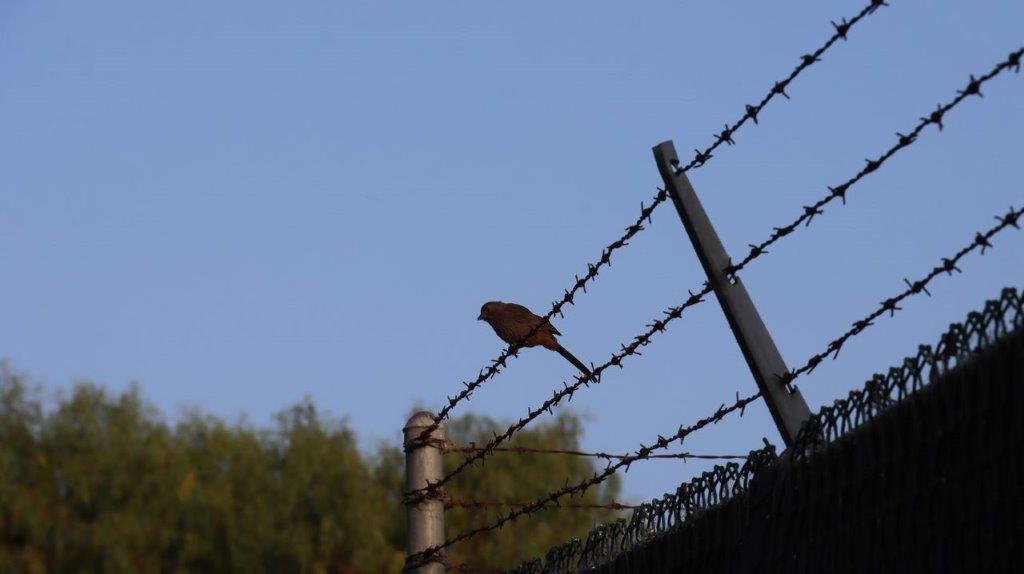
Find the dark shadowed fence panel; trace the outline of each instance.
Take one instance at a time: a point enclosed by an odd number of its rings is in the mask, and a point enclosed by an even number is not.
[[[999,298],[950,329],[935,347],[921,346],[917,355],[817,414],[803,429],[791,454],[777,458],[771,446],[752,453],[745,465],[721,465],[668,495],[636,510],[630,519],[599,527],[584,541],[573,541],[513,570],[521,574],[559,572],[639,573],[806,572],[1024,572],[1024,298],[1009,288]]]

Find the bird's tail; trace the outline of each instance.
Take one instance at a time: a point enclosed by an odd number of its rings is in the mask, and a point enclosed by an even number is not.
[[[593,378],[593,374],[589,368],[581,361],[569,352],[569,351],[559,344],[555,350],[568,361],[581,371],[585,375],[589,378]]]

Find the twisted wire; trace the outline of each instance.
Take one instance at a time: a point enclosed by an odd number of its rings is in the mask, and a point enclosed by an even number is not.
[[[802,55],[798,64],[784,79],[775,82],[766,95],[755,105],[746,104],[744,114],[731,125],[726,125],[721,132],[714,135],[714,142],[702,151],[696,149],[694,157],[687,165],[677,168],[677,172],[685,172],[702,166],[712,158],[714,152],[723,144],[734,145],[733,135],[749,120],[758,123],[758,114],[777,96],[789,97],[785,90],[805,69],[820,61],[825,52],[841,39],[845,40],[850,30],[864,18],[886,4],[885,0],[871,0],[858,13],[848,20],[844,17],[838,22],[831,22],[835,32],[824,43],[812,52]],[[650,205],[641,204],[640,216],[627,228],[622,236],[605,247],[596,263],[588,263],[586,272],[582,277],[576,274],[574,284],[565,291],[561,299],[555,302],[542,319],[521,341],[526,341],[546,323],[556,315],[562,316],[563,307],[568,304],[575,304],[575,297],[580,290],[586,293],[586,285],[596,277],[603,266],[610,266],[612,253],[628,244],[629,240],[644,229],[644,222],[650,224],[653,211],[668,198],[666,189],[659,188]],[[510,344],[487,368],[481,370],[473,381],[464,381],[462,390],[454,396],[447,397],[447,402],[435,417],[434,422],[419,435],[420,440],[425,439],[448,417],[457,404],[468,399],[478,387],[499,373],[522,347],[521,343]]]
[[[590,452],[568,449],[556,449],[518,446],[496,447],[491,450],[497,452],[512,452],[520,454],[557,454],[596,458],[608,460],[626,458],[629,454],[615,454],[603,452]],[[722,460],[745,460],[748,456],[742,455],[698,454],[687,452],[653,455],[651,458],[670,459],[680,459],[684,460],[691,459]],[[443,453],[455,453],[478,452],[484,449],[471,442],[468,446],[462,446],[449,441],[443,447]]]
[[[510,507],[517,508],[526,506],[530,503],[524,502],[498,501],[486,501],[456,498],[445,498],[444,503],[446,508],[466,508],[477,509],[495,507]],[[552,505],[550,508],[592,509],[621,510],[633,509],[639,507],[639,505],[633,505],[612,501],[614,502],[602,503],[570,502]]]
[[[603,471],[597,472],[591,477],[573,485],[567,485],[544,496],[511,511],[491,522],[463,532],[439,544],[408,557],[407,568],[430,562],[436,554],[445,548],[476,535],[500,528],[509,521],[541,510],[565,496],[581,495],[591,487],[604,481],[622,467],[628,468],[634,462],[649,458],[655,451],[666,448],[671,444],[682,441],[689,435],[738,411],[743,414],[747,405],[761,396],[760,391],[742,399],[737,391],[735,402],[726,408],[724,403],[713,413],[688,426],[680,426],[676,433],[668,437],[658,435],[658,440],[649,446],[642,445],[634,454],[617,462],[608,464]],[[862,319],[853,323],[853,327],[842,335],[827,344],[825,350],[815,354],[802,366],[780,377],[780,381],[790,385],[797,377],[810,372],[826,357],[831,354],[837,359],[839,349],[852,337],[874,324],[874,320],[889,310],[890,316],[903,309],[896,304],[908,297],[922,293],[928,294],[927,285],[936,277],[944,273],[963,272],[956,266],[960,259],[979,248],[983,256],[985,250],[992,247],[991,238],[1008,227],[1020,229],[1019,219],[1024,213],[1024,208],[1018,209],[1011,207],[1005,215],[995,217],[997,224],[985,231],[976,233],[971,242],[950,257],[941,258],[941,263],[920,279],[914,281],[904,280],[908,288],[898,295],[884,300],[877,309]]]
[[[453,563],[443,556],[434,561],[444,564],[445,572],[457,572],[471,574],[506,574],[507,570],[499,568],[483,568],[472,565],[468,563]]]

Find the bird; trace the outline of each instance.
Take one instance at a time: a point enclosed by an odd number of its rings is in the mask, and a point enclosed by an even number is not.
[[[555,336],[562,334],[548,321],[541,323],[543,319],[521,304],[491,301],[482,305],[478,319],[487,322],[502,340],[510,344],[518,344],[524,347],[542,346],[558,353],[578,369],[588,378],[592,378],[593,374],[589,368],[558,342]]]

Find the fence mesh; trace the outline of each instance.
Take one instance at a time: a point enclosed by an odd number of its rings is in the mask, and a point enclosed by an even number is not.
[[[574,540],[510,571],[519,574],[572,572],[619,573],[715,572],[1014,571],[1024,556],[1024,497],[1019,486],[1024,475],[1024,296],[1010,287],[962,323],[952,325],[935,346],[920,346],[917,354],[820,411],[806,423],[791,452],[779,458],[771,444],[751,453],[746,462],[721,465],[665,496],[635,509],[630,518],[599,526],[584,540]]]

